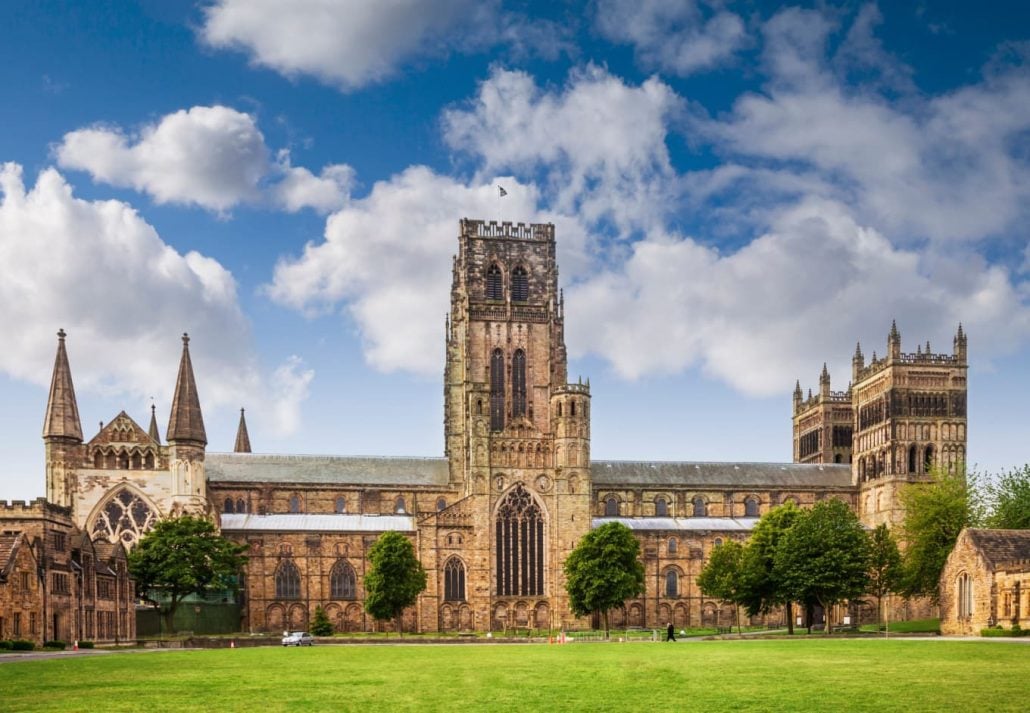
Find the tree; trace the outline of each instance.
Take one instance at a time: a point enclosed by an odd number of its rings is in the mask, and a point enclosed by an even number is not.
[[[899,496],[905,512],[902,534],[907,545],[903,557],[903,571],[902,593],[906,596],[927,596],[935,603],[939,602],[938,582],[946,560],[963,528],[977,525],[981,518],[981,506],[975,486],[975,476],[967,477],[961,470],[953,473],[934,468],[931,482],[909,484],[902,489]]]
[[[816,503],[811,510],[804,514],[783,534],[776,551],[774,566],[786,596],[801,602],[817,602],[823,607],[826,618],[826,633],[830,631],[830,606],[859,596],[867,590],[868,580],[869,540],[857,517],[847,505],[838,499],[833,498]]]
[[[730,540],[715,547],[696,581],[702,593],[728,603],[734,604],[738,631],[740,633],[739,607],[743,599],[743,567],[745,559],[745,547],[737,542]]]
[[[593,612],[602,613],[605,635],[607,639],[609,630],[609,611],[629,599],[637,597],[644,591],[644,568],[640,558],[639,543],[629,528],[619,522],[610,522],[587,533],[565,561],[566,589],[570,599],[570,605],[576,616],[584,616]]]
[[[310,623],[310,632],[316,636],[331,636],[334,630],[331,622],[328,616],[322,606],[318,605],[315,610],[313,617]]]
[[[1030,529],[1030,463],[1019,469],[1014,469],[998,476],[995,480],[987,482],[984,488],[991,511],[986,523],[989,527],[1003,529]]]
[[[221,536],[212,522],[201,517],[186,515],[159,521],[139,542],[128,555],[129,571],[136,581],[137,590],[141,596],[159,608],[165,620],[167,632],[174,632],[174,615],[181,601],[189,595],[201,595],[214,590],[237,589],[236,577],[247,560],[243,555],[248,547],[236,544]]]
[[[764,614],[781,605],[785,607],[789,633],[793,634],[792,601],[785,594],[774,564],[776,550],[783,535],[794,523],[802,512],[792,500],[768,511],[756,524],[748,541],[742,564],[741,603],[745,606],[749,616]]]
[[[887,526],[881,523],[870,535],[869,584],[869,593],[877,598],[877,623],[882,622],[882,600],[887,594],[897,591],[902,581],[902,559],[896,541]]]
[[[369,570],[365,578],[365,610],[377,620],[395,619],[398,633],[402,635],[402,614],[404,609],[414,604],[419,594],[426,588],[427,576],[415,554],[414,547],[409,539],[397,532],[389,531],[382,534],[368,551]]]

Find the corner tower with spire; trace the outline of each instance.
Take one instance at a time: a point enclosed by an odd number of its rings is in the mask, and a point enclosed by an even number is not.
[[[82,460],[83,435],[65,342],[66,334],[62,328],[58,333],[58,345],[49,393],[43,430],[45,449],[47,498],[50,502],[66,507],[72,507],[75,492],[74,471],[76,464]]]
[[[204,509],[206,505],[206,480],[204,476],[204,463],[207,438],[189,348],[190,337],[184,333],[182,337],[182,353],[173,397],[166,438],[168,443],[169,463],[172,479],[172,492],[178,498],[177,504],[188,509]]]

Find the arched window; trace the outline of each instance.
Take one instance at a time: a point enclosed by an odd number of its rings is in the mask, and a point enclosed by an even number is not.
[[[499,300],[503,299],[503,295],[502,274],[500,268],[495,264],[491,264],[488,269],[486,275],[486,299],[495,300]]]
[[[678,597],[678,573],[673,570],[668,570],[665,575],[665,596],[668,598],[673,598]]]
[[[934,449],[932,445],[928,445],[925,451],[924,462],[924,466],[923,473],[929,473],[933,467],[934,461]]]
[[[441,511],[447,508],[447,504],[446,499],[441,497],[437,499],[436,505],[437,511]]]
[[[502,351],[498,348],[492,353],[490,367],[490,381],[491,385],[490,402],[490,410],[491,430],[496,431],[504,430],[504,359]]]
[[[518,302],[524,302],[528,300],[529,293],[528,280],[528,275],[526,271],[523,267],[519,266],[513,270],[511,281],[512,300]]]
[[[759,517],[759,503],[757,499],[752,497],[750,497],[745,500],[745,517]]]
[[[917,461],[917,449],[914,444],[909,447],[908,452],[908,464],[907,473],[916,473],[917,471],[916,465]]]
[[[715,538],[714,543],[714,547],[718,547],[722,545],[724,541],[720,538]]]
[[[96,451],[94,455],[94,468],[98,469],[102,469],[104,466],[104,460],[103,455],[100,451]]]
[[[465,601],[465,570],[464,565],[460,559],[456,557],[452,557],[447,562],[444,569],[444,597],[445,601]]]
[[[661,517],[668,517],[668,505],[666,500],[664,497],[660,497],[655,500],[656,516]]]
[[[957,582],[957,609],[958,617],[962,618],[971,617],[973,609],[972,601],[972,583],[967,573],[963,573],[959,575]]]
[[[128,454],[122,451],[117,457],[118,469],[129,469],[129,461]]]
[[[700,496],[695,496],[692,501],[693,509],[693,517],[706,517],[706,504],[704,499]]]
[[[300,513],[300,498],[296,495],[292,495],[289,500],[289,509],[290,513]]]
[[[542,511],[530,494],[520,482],[506,496],[498,509],[495,526],[496,548],[496,590],[498,596],[541,596],[544,591],[544,523]]]
[[[110,498],[98,514],[92,528],[93,538],[106,540],[112,543],[121,542],[128,548],[132,547],[146,531],[150,529],[157,520],[157,516],[153,509],[139,496],[128,490],[123,488]]]
[[[605,517],[615,517],[619,515],[619,502],[613,495],[605,501]]]
[[[563,412],[562,403],[558,401],[557,408],[557,414],[558,418],[563,416]]]
[[[512,385],[513,401],[512,416],[525,416],[526,412],[526,396],[527,392],[526,383],[526,365],[525,352],[521,349],[517,349],[514,354],[512,361]]]
[[[237,500],[236,507],[236,513],[247,513],[247,506],[245,501],[241,498]]]
[[[331,598],[338,600],[347,600],[356,598],[356,579],[354,569],[346,560],[340,559],[335,563],[331,572]]]
[[[678,542],[676,538],[669,538],[667,545],[667,551],[670,556],[676,554],[678,550]]]
[[[296,599],[300,597],[300,578],[298,569],[289,559],[281,563],[275,575],[276,599]]]
[[[834,464],[838,464],[842,463],[842,455],[838,453],[834,455]]]
[[[234,502],[231,497],[227,497],[224,502],[223,509],[223,513],[228,514],[234,513]]]
[[[340,496],[335,499],[334,510],[336,514],[342,514],[346,512],[346,502],[344,496]]]
[[[395,501],[394,512],[397,513],[406,513],[406,505],[403,496],[398,496]]]

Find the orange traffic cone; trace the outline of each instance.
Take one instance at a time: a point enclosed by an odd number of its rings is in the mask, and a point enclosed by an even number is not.
[[[75,640],[73,642],[73,651],[78,651],[78,642],[79,641]]]

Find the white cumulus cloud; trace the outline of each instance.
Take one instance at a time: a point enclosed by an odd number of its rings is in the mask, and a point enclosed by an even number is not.
[[[68,329],[74,382],[81,393],[92,391],[143,400],[153,394],[166,409],[171,398],[181,346],[178,337],[184,330],[192,334],[191,351],[205,411],[238,406],[243,401],[265,415],[271,429],[296,427],[295,410],[306,395],[311,375],[292,359],[271,380],[262,373],[252,352],[249,326],[240,309],[234,277],[217,261],[193,251],[183,255],[170,246],[128,205],[119,201],[86,201],[75,197],[70,186],[55,169],[45,169],[32,189],[25,189],[20,165],[8,162],[0,168],[0,260],[6,278],[0,282],[0,331],[15,336],[0,354],[0,370],[20,379],[43,385],[49,384],[58,328]]]
[[[294,212],[308,207],[327,213],[343,204],[349,191],[351,177],[349,167],[342,165],[327,166],[318,177],[305,168],[291,166],[288,152],[281,151],[276,161],[271,160],[269,150],[253,116],[225,106],[194,106],[168,114],[131,136],[118,127],[95,126],[68,132],[54,150],[61,167],[89,172],[94,180],[147,193],[158,203],[172,203],[197,206],[224,213],[239,204],[266,202]]]
[[[719,66],[732,60],[736,52],[746,45],[748,40],[744,23],[740,16],[722,9],[710,10],[705,4],[690,0],[670,2],[662,0],[599,0],[596,13],[596,25],[602,35],[613,41],[633,45],[640,63],[649,69],[658,69],[683,76]]]

